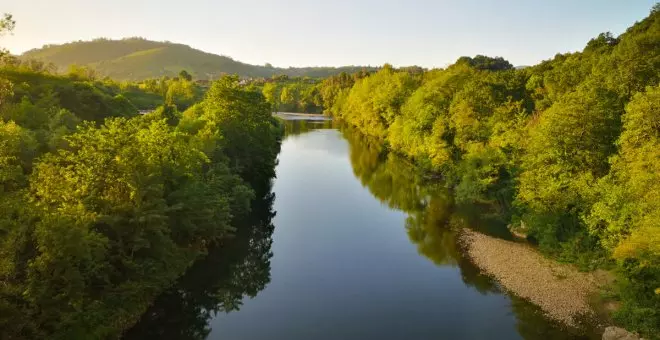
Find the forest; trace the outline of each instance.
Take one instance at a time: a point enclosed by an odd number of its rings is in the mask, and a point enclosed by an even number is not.
[[[339,90],[352,86],[355,80],[363,78],[374,72],[368,68],[364,68],[351,74],[344,72],[322,79],[307,77],[289,77],[284,74],[275,75],[268,78],[255,78],[248,81],[251,85],[261,90],[268,103],[270,103],[274,112],[319,113],[331,114],[332,109],[338,110],[338,107],[332,107],[337,102],[335,99],[338,94]]]
[[[284,128],[270,113],[274,111],[324,113],[377,143],[353,142],[366,147],[350,151],[355,174],[384,204],[412,213],[406,224],[410,239],[434,262],[464,264],[453,247],[454,230],[434,230],[437,221],[458,220],[450,204],[475,206],[502,221],[511,231],[524,236],[550,258],[575,264],[585,271],[604,269],[616,273],[616,283],[600,297],[619,306],[613,314],[616,323],[648,337],[660,332],[660,28],[660,4],[619,36],[604,32],[589,41],[581,52],[559,54],[532,67],[516,68],[502,57],[462,57],[444,69],[401,67],[323,69],[313,75],[264,66],[247,79],[226,75],[211,83],[199,81],[204,73],[187,65],[176,65],[163,74],[153,70],[139,75],[118,66],[120,77],[96,67],[117,64],[90,57],[64,69],[61,65],[0,53],[0,283],[0,339],[42,338],[63,339],[116,338],[138,321],[158,296],[165,292],[183,309],[195,296],[186,285],[179,291],[167,290],[190,268],[199,275],[192,263],[214,250],[215,245],[254,238],[269,243],[270,217],[263,220],[265,237],[256,236],[240,224],[269,189]],[[136,60],[191,48],[154,45],[150,49],[118,50]],[[389,179],[394,168],[409,168],[388,155],[404,155],[422,174]],[[8,14],[0,22],[0,35],[13,30],[14,22]],[[440,197],[422,209],[418,205],[428,191]],[[267,275],[258,272],[254,290],[262,289]],[[379,184],[380,178],[402,181],[395,188]],[[83,42],[58,47],[61,53],[84,46]],[[130,67],[138,68],[149,63],[140,60]],[[137,38],[132,43],[152,46]]]
[[[267,187],[272,177],[282,134],[282,125],[271,116],[270,106],[259,91],[240,85],[237,76],[225,76],[214,82],[203,94],[198,92],[184,71],[175,79],[129,84],[97,79],[88,68],[76,67],[65,75],[58,75],[43,67],[43,63],[18,61],[3,51],[0,74],[0,238],[0,339],[89,339],[116,338],[136,322],[156,298],[169,287],[198,259],[220,242],[227,240],[236,232],[235,222],[251,213],[251,201]],[[0,25],[7,32],[15,26],[11,16],[6,15]],[[160,106],[147,115],[138,115],[138,108],[154,108],[154,103]]]
[[[319,90],[324,110],[365,135],[378,140],[390,151],[406,156],[431,178],[440,176],[456,201],[489,207],[506,221],[512,231],[525,235],[546,254],[561,261],[574,263],[584,270],[611,269],[618,274],[616,288],[606,292],[604,298],[620,301],[620,307],[614,314],[614,319],[629,329],[649,335],[660,333],[660,170],[660,5],[655,5],[647,18],[635,24],[619,36],[603,33],[589,41],[582,52],[560,54],[535,66],[517,69],[504,59],[483,56],[463,57],[445,69],[421,70],[413,68],[397,69],[387,64],[376,73],[359,76],[339,75],[325,79]]]

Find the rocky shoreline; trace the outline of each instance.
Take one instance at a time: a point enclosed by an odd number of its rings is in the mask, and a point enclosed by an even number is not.
[[[507,290],[538,305],[549,317],[570,326],[576,326],[579,318],[593,316],[594,312],[589,304],[589,296],[597,291],[598,285],[592,274],[581,272],[569,265],[557,263],[544,257],[530,246],[522,243],[503,240],[466,229],[461,232],[460,240],[468,255],[477,267],[500,283]]]
[[[489,236],[464,228],[459,234],[459,241],[469,257],[479,269],[500,283],[504,289],[537,305],[549,317],[571,327],[579,327],[584,320],[597,320],[596,314],[589,302],[590,297],[598,293],[600,287],[604,284],[604,280],[595,273],[587,273],[578,271],[574,266],[556,262],[541,255],[536,249],[525,243],[509,241]],[[640,339],[635,335],[617,327],[600,328],[602,332],[604,329],[603,339]]]

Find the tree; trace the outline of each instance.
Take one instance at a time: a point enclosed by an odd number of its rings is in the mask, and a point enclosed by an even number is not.
[[[96,79],[96,72],[88,66],[82,66],[74,64],[69,66],[68,76],[76,80],[92,80]]]
[[[456,64],[460,64],[463,63],[480,70],[498,71],[512,69],[513,67],[509,62],[501,57],[494,58],[481,55],[478,55],[473,58],[465,56],[458,59]]]
[[[623,321],[644,332],[652,334],[657,326],[660,317],[656,312],[660,307],[660,296],[658,292],[660,285],[660,207],[657,203],[660,199],[660,86],[646,88],[645,92],[636,94],[626,107],[626,113],[623,117],[623,131],[618,141],[619,154],[612,159],[612,172],[600,181],[598,187],[598,199],[586,217],[591,233],[599,237],[602,244],[620,264],[619,271],[623,277],[621,291],[622,298],[626,301],[624,308],[615,315],[619,321]]]
[[[15,27],[15,22],[10,14],[5,13],[3,17],[0,20],[0,36],[1,38],[4,34],[11,33]],[[12,92],[13,84],[9,81],[3,78],[0,78],[0,109],[1,109],[7,97],[13,94]],[[0,65],[4,62],[4,58],[9,52],[3,48],[0,47]]]
[[[386,64],[380,71],[373,75],[357,81],[351,90],[342,109],[341,118],[354,125],[359,127],[363,132],[376,137],[385,138],[388,126],[393,123],[396,118],[400,113],[400,109],[406,99],[416,88],[419,84],[418,80],[406,72],[395,72],[391,66]]]
[[[579,235],[586,236],[577,238],[589,243],[562,248],[569,257],[581,252],[580,247],[593,247],[594,240],[586,237],[587,232],[579,217],[587,211],[593,202],[593,188],[597,179],[607,174],[608,168],[608,159],[616,150],[614,143],[620,130],[621,103],[615,94],[594,84],[590,84],[564,97],[545,112],[530,132],[528,148],[522,162],[523,170],[520,174],[520,185],[517,199],[524,205],[527,212],[525,222],[530,228],[532,234],[539,239],[548,249],[557,247],[559,242],[566,242]]]
[[[13,31],[15,27],[15,22],[11,14],[6,13],[1,17],[0,18],[0,37]],[[8,51],[2,48],[0,48],[0,62],[2,62],[3,57],[9,53]]]
[[[279,149],[277,127],[273,125],[271,109],[261,93],[255,90],[242,87],[237,76],[225,76],[213,83],[201,105],[203,112],[201,118],[205,125],[198,133],[199,142],[207,147],[203,148],[213,161],[228,157],[232,162],[232,168],[245,179],[271,178],[274,174],[274,162]]]
[[[13,122],[5,122],[0,119],[0,197],[4,192],[8,192],[25,185],[26,175],[30,172],[32,165],[32,161],[36,155],[38,144],[34,133],[19,126]]]
[[[585,48],[585,52],[590,52],[607,47],[613,47],[619,43],[619,39],[613,36],[612,32],[606,32],[605,33],[601,33],[598,37],[590,40]]]
[[[192,81],[192,75],[191,75],[185,70],[181,70],[179,73],[179,79],[187,81]]]
[[[269,82],[264,85],[262,91],[266,101],[270,104],[275,111],[279,110],[280,96],[279,88],[277,84],[273,82]]]

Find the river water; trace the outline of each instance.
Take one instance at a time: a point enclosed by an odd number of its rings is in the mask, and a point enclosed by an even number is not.
[[[474,207],[456,207],[443,184],[421,177],[407,161],[384,151],[379,145],[349,131],[332,128],[332,122],[297,122],[288,122],[272,191],[261,195],[249,220],[241,222],[235,238],[195,265],[171,290],[164,294],[127,335],[126,339],[558,339],[579,338],[579,333],[571,332],[544,318],[537,308],[524,301],[506,294],[491,280],[483,275],[464,257],[456,240],[456,230],[466,226],[502,237],[508,237],[496,215]]]

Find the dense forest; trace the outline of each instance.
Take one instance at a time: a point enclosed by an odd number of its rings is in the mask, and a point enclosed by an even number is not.
[[[616,283],[602,298],[617,302],[614,321],[649,338],[660,333],[660,16],[660,5],[655,5],[649,16],[618,36],[605,32],[589,41],[581,52],[560,54],[535,66],[518,69],[502,58],[462,57],[446,69],[398,68],[281,68],[248,65],[177,44],[153,42],[138,38],[116,41],[104,39],[46,47],[15,57],[0,49],[0,283],[0,339],[36,338],[79,339],[116,337],[137,322],[160,293],[182,307],[204,305],[209,298],[216,305],[230,310],[237,297],[199,296],[182,281],[179,290],[168,290],[187,269],[223,242],[245,249],[245,242],[260,240],[266,249],[270,241],[270,217],[242,224],[269,191],[283,130],[271,111],[324,112],[377,143],[353,140],[351,158],[356,175],[383,203],[409,213],[405,228],[420,252],[436,262],[469,266],[457,253],[453,228],[468,224],[454,208],[464,205],[477,207],[518,234],[523,234],[547,255],[587,270],[606,269],[617,273]],[[259,279],[247,293],[264,288],[269,249],[257,250],[253,274]],[[8,15],[0,20],[0,35],[13,29],[14,21]],[[192,320],[191,328],[203,338],[205,320]],[[490,290],[476,273],[470,282],[482,292]],[[416,176],[395,154],[406,157],[424,176]],[[193,79],[218,79],[210,84]],[[423,201],[432,192],[435,200]],[[257,223],[263,230],[249,229]],[[139,110],[154,111],[140,116]]]
[[[489,206],[507,221],[512,230],[525,234],[544,252],[560,260],[575,263],[584,269],[613,268],[619,275],[616,289],[605,298],[622,301],[614,316],[616,320],[630,329],[649,335],[660,333],[660,171],[660,7],[656,4],[647,18],[635,24],[618,37],[606,32],[591,40],[581,52],[560,54],[533,67],[516,69],[503,58],[463,57],[447,68],[427,71],[412,68],[396,69],[389,65],[366,77],[336,76],[326,79],[320,90],[324,109],[364,134],[380,140],[390,151],[406,156],[432,176],[441,176],[457,202]]]
[[[192,105],[196,98],[185,72],[163,83],[123,85],[109,80],[100,81],[91,76],[89,69],[79,68],[65,76],[51,74],[36,63],[18,61],[3,51],[0,74],[0,237],[0,338],[98,339],[116,337],[136,322],[156,297],[175,282],[195,260],[205,255],[216,243],[228,239],[236,230],[234,222],[250,213],[255,192],[262,192],[272,178],[282,132],[281,124],[272,118],[269,105],[259,91],[241,85],[237,76],[225,76],[214,82],[200,101]],[[161,107],[146,115],[140,115],[134,101],[148,107],[157,102]],[[10,16],[4,16],[0,29],[11,30],[14,24]],[[179,97],[179,92],[192,95]]]
[[[33,59],[52,65],[55,71],[64,72],[72,65],[84,66],[94,70],[103,77],[107,76],[117,80],[142,80],[150,78],[175,77],[181,69],[187,70],[197,79],[213,80],[224,74],[236,74],[242,77],[256,78],[277,75],[285,75],[291,77],[307,77],[316,78],[325,77],[343,72],[351,73],[361,70],[361,66],[331,67],[298,67],[280,68],[267,64],[262,66],[246,64],[227,57],[204,52],[182,44],[151,41],[141,38],[130,38],[115,40],[99,38],[92,41],[81,41],[58,45],[49,45],[25,52],[20,58],[27,60]]]
[[[267,78],[260,78],[252,79],[249,83],[257,88],[261,90],[268,103],[270,103],[274,112],[319,113],[331,114],[332,110],[337,111],[340,103],[336,98],[341,90],[346,90],[354,84],[355,80],[364,78],[375,71],[365,68],[356,72],[352,73],[342,72],[336,75],[322,79],[318,79],[307,77],[289,77],[285,75],[278,75]]]

